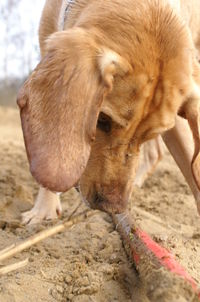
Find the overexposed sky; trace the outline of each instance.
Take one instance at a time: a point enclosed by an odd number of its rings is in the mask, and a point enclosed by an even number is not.
[[[39,53],[38,32],[39,22],[43,6],[44,6],[45,0],[36,0],[32,1],[28,0],[18,0],[16,5],[13,10],[11,5],[9,7],[9,0],[0,0],[0,77],[11,76],[23,77],[31,71],[35,66],[38,62],[39,58]],[[3,18],[2,11],[3,10],[4,17]]]

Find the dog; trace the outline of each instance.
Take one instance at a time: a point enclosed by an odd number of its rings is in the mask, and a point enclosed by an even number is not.
[[[191,188],[197,203],[200,199],[199,194],[200,183],[199,174],[199,127],[198,123],[200,90],[200,69],[198,61],[200,46],[200,2],[196,0],[143,0],[107,0],[103,1],[93,0],[79,0],[73,1],[47,0],[42,14],[39,32],[40,48],[42,57],[41,61],[20,90],[17,102],[20,110],[23,133],[31,172],[41,187],[34,208],[23,217],[25,222],[37,222],[37,219],[54,218],[61,210],[59,198],[54,192],[64,192],[78,184],[82,194],[92,207],[111,213],[119,213],[124,211],[133,190],[133,184],[137,179],[138,160],[140,148],[144,143],[161,135],[178,164]],[[188,134],[191,145],[185,143]],[[187,130],[182,133],[182,126]]]

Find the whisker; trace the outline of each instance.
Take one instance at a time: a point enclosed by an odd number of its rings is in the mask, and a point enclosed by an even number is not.
[[[77,189],[81,200],[87,207],[90,207],[90,205],[86,198],[84,197],[81,191],[81,188],[79,183],[75,188]]]

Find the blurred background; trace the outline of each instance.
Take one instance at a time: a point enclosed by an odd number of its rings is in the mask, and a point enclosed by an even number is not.
[[[15,106],[16,100],[16,95],[19,87],[33,69],[38,63],[40,56],[39,51],[38,32],[39,22],[45,0],[36,0],[32,1],[28,0],[0,0],[0,105]]]

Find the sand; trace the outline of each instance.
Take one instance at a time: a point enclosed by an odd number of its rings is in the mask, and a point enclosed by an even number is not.
[[[147,293],[147,297],[142,283],[132,263],[126,256],[121,239],[113,224],[109,215],[100,212],[83,222],[75,225],[69,230],[46,240],[6,261],[4,264],[16,262],[29,257],[29,262],[27,266],[0,278],[0,302],[23,302],[58,301],[87,302],[91,301],[98,302],[127,302],[131,301],[138,302],[153,301],[152,294]],[[160,244],[169,249],[174,253],[177,259],[197,282],[200,283],[200,219],[197,212],[195,203],[188,187],[170,155],[166,155],[153,175],[147,179],[142,189],[135,189],[134,193],[129,206],[134,220]],[[0,250],[13,243],[19,242],[33,234],[59,222],[45,222],[39,225],[23,227],[20,223],[21,213],[32,207],[38,186],[30,175],[23,143],[18,111],[13,108],[0,107],[0,246]],[[62,195],[63,214],[62,218],[67,218],[79,202],[79,196],[74,189]],[[78,211],[82,212],[86,207],[83,203]]]

